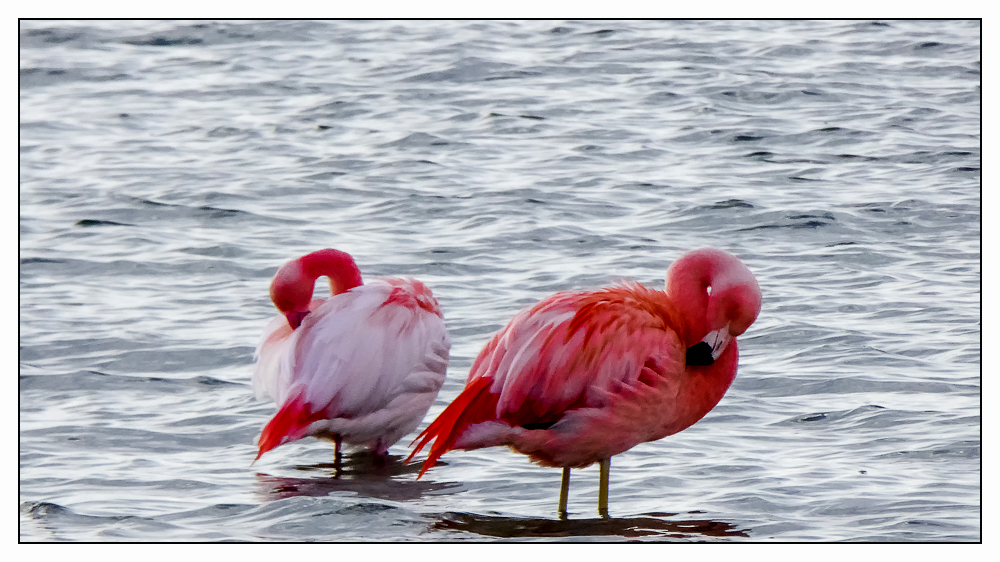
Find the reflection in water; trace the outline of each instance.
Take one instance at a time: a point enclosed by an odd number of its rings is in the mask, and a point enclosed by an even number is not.
[[[708,537],[748,537],[747,529],[739,529],[733,524],[702,519],[677,520],[674,513],[649,513],[634,517],[560,520],[556,519],[488,516],[457,512],[447,512],[440,514],[424,514],[435,521],[430,528],[434,531],[460,531],[488,537],[522,539],[553,537],[616,537],[631,538],[656,537],[693,540]],[[256,473],[259,489],[265,500],[274,500],[297,496],[323,497],[335,492],[352,492],[360,496],[400,502],[418,500],[428,493],[463,487],[458,483],[425,482],[399,476],[415,475],[419,470],[419,464],[404,465],[402,456],[377,457],[367,450],[343,455],[339,466],[336,462],[294,466],[295,471],[304,473],[302,477],[287,477]]]
[[[666,513],[649,513],[638,517],[561,520],[538,518],[517,518],[497,517],[452,512],[441,515],[442,519],[432,525],[432,530],[463,531],[491,537],[509,538],[615,536],[628,538],[657,537],[697,540],[703,537],[748,537],[747,530],[742,530],[729,523],[701,519],[683,520],[667,520],[663,518],[677,515]]]
[[[295,469],[312,477],[283,477],[260,473],[256,474],[260,491],[267,501],[296,496],[325,496],[331,493],[344,491],[353,492],[361,496],[397,501],[419,500],[425,493],[458,486],[454,484],[415,481],[411,479],[399,480],[399,476],[418,473],[420,464],[404,465],[402,456],[390,455],[384,459],[367,451],[360,451],[355,453],[344,455],[339,463],[324,463],[296,466]]]

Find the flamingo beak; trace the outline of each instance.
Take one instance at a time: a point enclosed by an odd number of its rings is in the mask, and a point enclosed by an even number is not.
[[[309,311],[292,311],[284,313],[290,327],[294,330],[298,328],[301,324],[302,320],[309,314]]]
[[[701,340],[711,348],[711,354],[713,361],[719,358],[733,338],[729,330],[728,324],[722,328],[709,333]]]

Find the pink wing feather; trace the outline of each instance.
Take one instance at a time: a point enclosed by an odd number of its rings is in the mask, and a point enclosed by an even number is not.
[[[684,371],[684,350],[674,332],[673,307],[662,292],[648,290],[638,284],[585,293],[556,293],[536,305],[517,314],[508,325],[494,336],[475,360],[465,390],[420,436],[411,458],[429,442],[435,440],[421,474],[449,449],[456,448],[468,449],[498,445],[514,445],[526,435],[525,429],[548,427],[567,416],[567,412],[587,410],[591,416],[611,405],[617,395],[638,391],[655,377]]]
[[[587,293],[557,293],[530,309],[521,312],[496,337],[500,344],[493,352],[481,355],[472,369],[472,377],[487,376],[492,380],[489,392],[499,395],[496,417],[521,422],[519,413],[527,406],[534,412],[559,415],[574,407],[603,407],[608,405],[608,398],[622,388],[636,385],[647,362],[679,357],[683,365],[683,353],[666,317],[649,307],[639,305],[641,298],[663,300],[660,293],[634,285]]]

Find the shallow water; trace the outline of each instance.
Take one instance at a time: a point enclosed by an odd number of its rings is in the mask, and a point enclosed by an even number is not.
[[[20,29],[19,536],[21,541],[422,540],[977,541],[981,539],[980,25],[968,21],[258,22],[21,22]],[[705,245],[734,251],[754,270],[765,297],[760,318],[742,338],[739,376],[721,404],[691,429],[613,457],[608,521],[596,518],[597,467],[573,471],[568,522],[555,518],[560,474],[501,448],[450,453],[418,482],[418,465],[402,465],[412,435],[392,448],[390,462],[378,464],[364,451],[348,451],[341,474],[333,470],[331,444],[308,439],[282,447],[253,465],[255,437],[275,407],[253,399],[249,383],[254,345],[273,310],[267,294],[270,277],[283,261],[326,246],[354,254],[364,276],[413,275],[430,285],[441,303],[454,344],[447,381],[425,424],[459,393],[478,349],[518,310],[557,290],[594,288],[626,278],[660,288],[667,266],[684,251]]]

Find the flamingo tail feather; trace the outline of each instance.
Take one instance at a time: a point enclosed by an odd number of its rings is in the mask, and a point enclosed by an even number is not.
[[[456,441],[468,426],[481,422],[496,419],[496,408],[499,396],[488,392],[492,380],[486,377],[481,377],[472,381],[463,391],[414,441],[417,445],[405,461],[408,462],[430,442],[434,441],[417,477],[419,479],[443,454],[452,449]]]
[[[322,410],[313,412],[309,403],[300,395],[296,396],[286,401],[280,410],[265,426],[258,441],[259,452],[254,462],[260,458],[263,454],[288,441],[293,441],[305,436],[304,431],[311,423],[325,418],[325,414]]]

